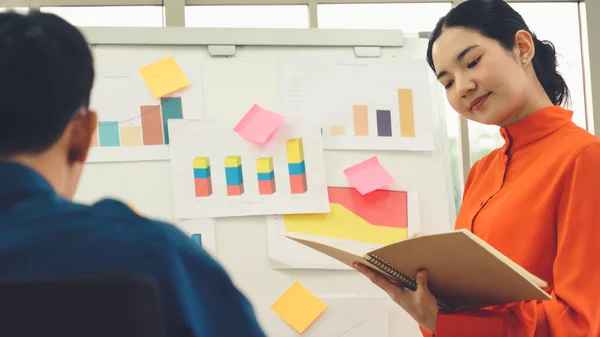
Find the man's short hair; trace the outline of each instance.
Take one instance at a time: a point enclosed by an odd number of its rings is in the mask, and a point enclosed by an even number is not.
[[[28,14],[11,12],[0,13],[0,158],[23,154],[34,154],[43,152],[52,146],[60,137],[78,109],[82,107],[88,107],[94,79],[94,67],[92,53],[84,37],[78,29],[56,15],[33,11]]]

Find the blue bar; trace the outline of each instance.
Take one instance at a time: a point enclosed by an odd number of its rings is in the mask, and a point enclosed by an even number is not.
[[[194,168],[194,178],[207,178],[211,177],[210,167],[202,169],[203,168]]]
[[[305,164],[303,160],[302,162],[298,163],[290,163],[288,164],[289,174],[292,175],[300,175],[304,173],[305,173]]]
[[[181,98],[177,97],[168,97],[166,98],[161,98],[161,104],[163,123],[163,128],[165,144],[167,145],[169,144],[168,123],[168,119],[183,119],[182,107],[182,103]]]
[[[191,238],[192,238],[193,242],[194,241],[201,246],[202,246],[202,238],[201,234],[197,233],[199,234],[192,234]]]
[[[226,167],[226,182],[228,186],[237,186],[242,184],[243,182],[243,177],[242,173],[241,166],[237,166],[239,167]]]
[[[258,173],[258,180],[270,180],[274,179],[274,171],[272,171],[268,173]]]
[[[120,146],[119,126],[117,122],[99,122],[99,146]]]

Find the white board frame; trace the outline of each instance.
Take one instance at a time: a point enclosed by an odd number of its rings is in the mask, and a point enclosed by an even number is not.
[[[240,59],[260,50],[270,59],[275,55],[289,55],[294,52],[305,53],[340,55],[359,57],[387,57],[393,54],[423,57],[422,46],[427,41],[404,37],[401,31],[311,30],[303,33],[298,30],[288,29],[265,30],[254,29],[150,28],[115,28],[95,27],[82,29],[92,46],[117,45],[197,46],[206,50],[211,46],[238,46]],[[228,271],[239,289],[251,298],[257,296],[274,296],[273,287],[277,288],[297,280],[316,286],[318,292],[334,296],[344,293],[351,293],[363,297],[381,295],[380,290],[354,270],[275,270],[269,267],[267,248],[266,217],[217,219],[215,224],[218,259]],[[119,176],[123,170],[136,172],[142,169],[154,178],[169,179],[169,162],[150,161],[141,163],[89,163],[84,171],[78,199],[89,203],[101,197],[112,196],[133,202],[148,216],[175,223],[177,219],[174,215],[171,183],[157,185],[144,176]],[[427,212],[437,212],[433,219],[443,219],[443,224],[424,218],[421,210],[421,228],[427,232],[451,231],[456,215],[450,154],[442,92],[442,87],[437,84],[432,73],[430,79],[433,96],[432,106],[437,108],[434,129],[437,133],[435,155],[423,152],[410,158],[426,164],[431,157],[437,176],[429,178],[418,171],[420,183],[427,183],[427,188],[420,190],[418,194],[428,196],[419,200],[420,208]],[[418,327],[409,316],[398,314],[392,323],[400,328],[390,331],[390,337],[420,337]],[[331,151],[330,163],[336,165],[336,169],[353,164],[362,157],[366,158],[372,154],[353,150],[347,159],[342,151]],[[239,248],[250,243],[253,249],[244,249],[244,259],[240,259]],[[357,49],[379,50],[379,53],[357,53]],[[210,54],[214,58],[228,63],[227,59]],[[158,194],[156,198],[148,198],[148,193]],[[436,185],[430,184],[429,179],[436,180]],[[431,199],[437,201],[435,205],[430,204]],[[234,54],[226,57],[239,57]]]
[[[405,38],[402,30],[373,30],[329,29],[325,30],[313,29],[278,29],[256,28],[200,28],[178,27],[81,27],[80,29],[90,45],[184,45],[211,46],[279,46],[310,47],[353,47],[358,58],[365,48],[378,49],[385,47],[403,47],[405,43]],[[454,201],[454,190],[450,154],[450,146],[448,141],[443,102],[439,99],[434,99],[437,103],[440,123],[439,128],[443,135],[442,140],[442,150],[444,157],[444,167],[449,216],[453,224],[457,212]],[[436,86],[433,92],[442,91]],[[368,57],[374,57],[370,53]]]

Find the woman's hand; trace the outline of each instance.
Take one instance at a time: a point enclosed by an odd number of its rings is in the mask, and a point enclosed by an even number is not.
[[[354,267],[387,293],[391,298],[416,320],[418,324],[432,333],[435,333],[438,311],[438,305],[435,298],[428,289],[427,284],[427,271],[419,271],[416,278],[417,284],[417,290],[413,291],[406,289],[399,285],[389,280],[381,274],[362,264],[355,264]]]
[[[417,285],[417,290],[413,291],[406,289],[399,285],[391,281],[381,274],[362,264],[355,264],[354,267],[387,293],[391,299],[399,305],[416,320],[418,324],[432,333],[435,333],[437,318],[439,309],[435,298],[428,289],[427,272],[423,270],[418,272],[416,277]],[[416,233],[410,237],[413,238],[426,235],[421,233]]]

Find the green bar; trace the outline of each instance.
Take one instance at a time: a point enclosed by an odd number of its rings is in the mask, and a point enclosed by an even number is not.
[[[169,145],[168,123],[168,119],[183,119],[182,106],[182,102],[180,97],[169,97],[165,98],[161,98],[161,103],[163,123],[164,140],[164,144]]]

